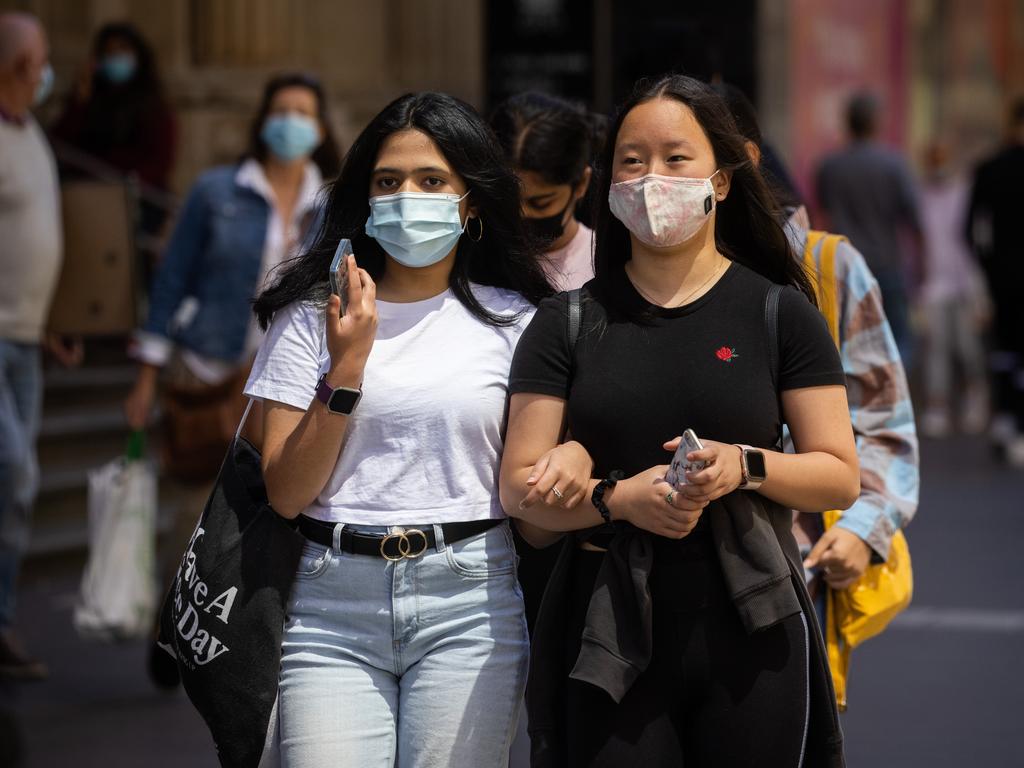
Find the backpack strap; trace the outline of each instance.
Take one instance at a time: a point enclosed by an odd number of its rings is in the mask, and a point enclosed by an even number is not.
[[[783,289],[782,285],[773,283],[768,289],[765,300],[765,323],[767,335],[769,363],[772,385],[775,390],[780,423],[779,432],[776,439],[776,448],[780,450],[783,445],[782,422],[782,408],[781,393],[779,389],[780,368],[779,335],[778,321],[779,307],[779,300]]]
[[[780,295],[783,289],[782,285],[773,283],[768,289],[765,300],[765,324],[767,331],[769,365],[773,387],[778,391],[780,362],[779,345],[778,312]]]
[[[579,335],[582,322],[581,289],[577,288],[568,291],[567,333],[567,337],[570,351],[574,351]]]
[[[839,348],[839,305],[835,266],[835,256],[839,243],[848,240],[844,236],[813,230],[808,232],[803,257],[804,265],[812,279],[820,311],[825,318],[834,342]]]

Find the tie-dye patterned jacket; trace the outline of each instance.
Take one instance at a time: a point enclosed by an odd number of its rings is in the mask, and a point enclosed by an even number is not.
[[[876,561],[887,559],[892,536],[910,522],[917,510],[919,494],[919,448],[907,379],[893,335],[884,313],[878,285],[861,254],[845,240],[835,251],[835,270],[839,296],[839,331],[841,360],[847,376],[848,398],[860,465],[861,493],[854,505],[844,512],[837,525],[855,533],[872,548]],[[808,231],[791,220],[786,229],[796,253],[803,254]]]

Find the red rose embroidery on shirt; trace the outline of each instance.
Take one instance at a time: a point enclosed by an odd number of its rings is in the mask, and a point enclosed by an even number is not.
[[[716,358],[725,362],[730,362],[738,356],[734,348],[723,346],[716,351]]]

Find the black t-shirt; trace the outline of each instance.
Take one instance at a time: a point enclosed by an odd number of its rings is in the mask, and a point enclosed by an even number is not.
[[[780,411],[769,363],[765,300],[771,282],[734,261],[710,291],[692,303],[672,310],[651,305],[639,294],[623,272],[615,282],[616,305],[649,312],[643,321],[621,319],[602,297],[596,279],[584,285],[582,293],[583,325],[574,351],[569,348],[567,326],[567,293],[544,300],[519,342],[512,366],[509,392],[545,394],[568,400],[568,428],[595,460],[595,477],[605,477],[611,470],[622,470],[629,476],[672,459],[661,445],[691,427],[700,438],[772,448],[780,431]],[[824,385],[846,385],[841,362],[822,315],[799,291],[786,287],[779,299],[779,391]]]

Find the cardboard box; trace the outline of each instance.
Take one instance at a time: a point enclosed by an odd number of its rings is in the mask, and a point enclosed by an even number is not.
[[[48,328],[58,333],[87,336],[129,334],[137,325],[137,252],[135,246],[136,202],[127,185],[123,183],[96,181],[69,181],[62,184],[62,203],[64,242],[64,258],[62,270],[51,306]]]

